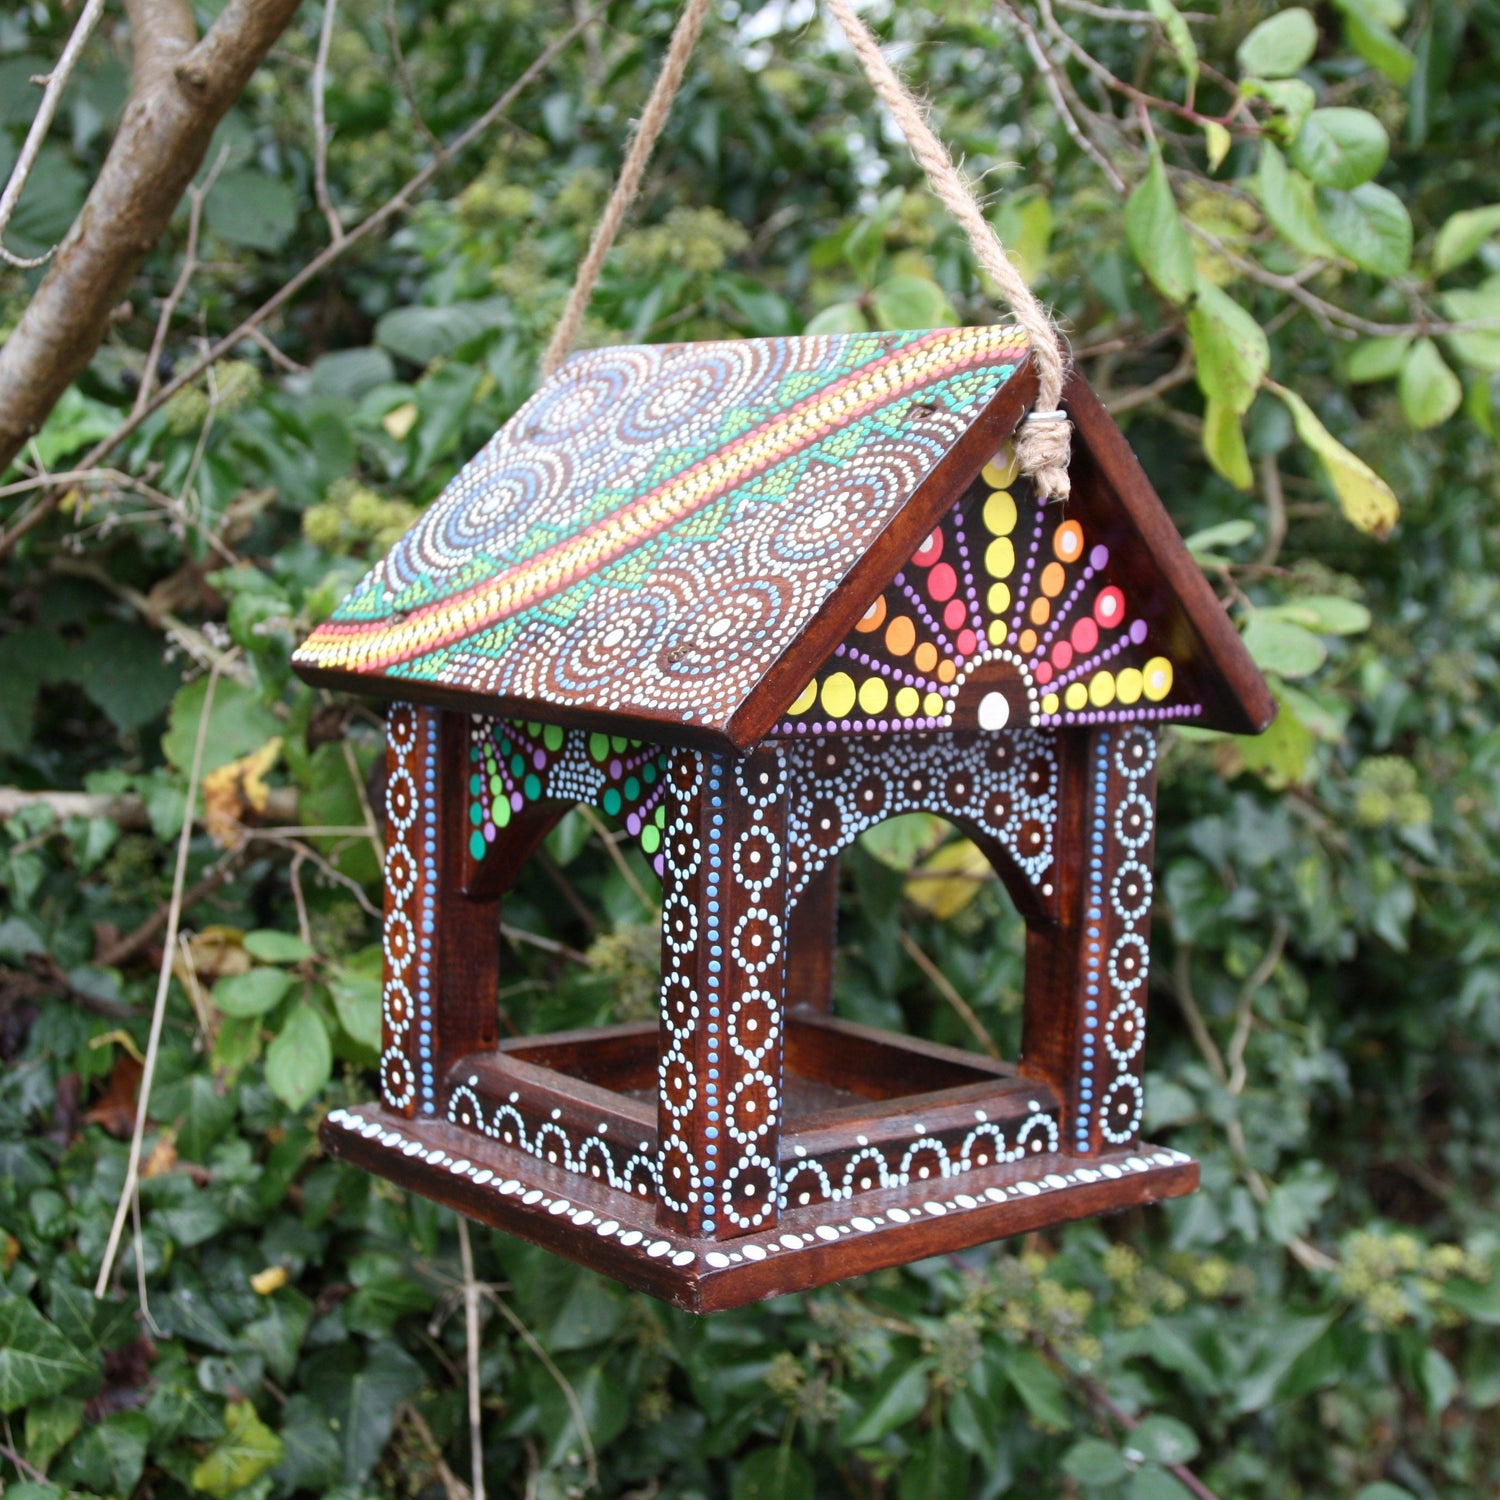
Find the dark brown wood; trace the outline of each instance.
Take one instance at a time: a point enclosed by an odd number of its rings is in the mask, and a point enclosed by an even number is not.
[[[836,854],[812,875],[787,915],[787,1002],[789,1007],[800,1006],[826,1012],[831,1008],[837,941],[839,866]],[[797,788],[789,788],[789,795],[797,795]]]
[[[913,1037],[901,1037],[846,1020],[809,1011],[796,1012],[787,1037],[787,1069],[869,1100],[900,1098],[1015,1075],[1015,1065]]]

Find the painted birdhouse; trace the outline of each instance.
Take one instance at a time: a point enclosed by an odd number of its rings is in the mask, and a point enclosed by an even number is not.
[[[1018,329],[984,328],[600,349],[576,355],[526,403],[295,656],[307,681],[389,698],[381,1101],[329,1114],[322,1139],[333,1154],[686,1308],[716,1310],[1015,1233],[1191,1191],[1198,1169],[1188,1156],[1140,1142],[1158,727],[1169,722],[1256,733],[1273,718],[1273,700],[1118,429],[1076,375],[1064,394],[1075,432],[1068,503],[1041,502],[1009,464],[1007,442],[1037,389]],[[1028,926],[1022,1055],[1010,1063],[852,1024],[829,1012],[840,851],[879,820],[917,809],[951,820],[983,849]],[[636,840],[662,879],[660,1021],[499,1041],[500,907],[521,866],[565,810],[596,807]]]

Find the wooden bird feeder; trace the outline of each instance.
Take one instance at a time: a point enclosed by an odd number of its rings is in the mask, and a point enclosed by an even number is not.
[[[1037,390],[1023,335],[1009,327],[608,348],[576,355],[527,402],[295,656],[307,681],[394,698],[388,724],[381,1102],[330,1113],[322,1134],[331,1153],[683,1307],[707,1312],[1193,1189],[1196,1163],[1141,1140],[1157,728],[1172,722],[1257,733],[1273,718],[1274,701],[1121,434],[1076,374],[1064,394],[1075,431],[1068,504],[1041,503],[1007,463],[1007,442]],[[829,1013],[840,851],[878,820],[915,809],[951,819],[985,852],[1028,925],[1022,1056],[1006,1063],[841,1021]],[[500,904],[522,865],[565,810],[583,802],[619,821],[656,867],[663,884],[660,1022],[499,1041]]]

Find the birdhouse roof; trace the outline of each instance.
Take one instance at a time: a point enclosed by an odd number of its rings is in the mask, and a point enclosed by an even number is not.
[[[653,739],[745,748],[765,736],[906,564],[914,546],[974,483],[1035,396],[1024,333],[1011,326],[605,348],[575,355],[518,411],[295,654],[294,666],[307,681],[509,717],[594,725]],[[1129,537],[1154,563],[1153,607],[1167,613],[1179,675],[1209,707],[1195,721],[1232,729],[1260,729],[1274,709],[1236,634],[1115,427],[1076,378],[1067,399],[1081,439],[1081,465],[1118,499]]]

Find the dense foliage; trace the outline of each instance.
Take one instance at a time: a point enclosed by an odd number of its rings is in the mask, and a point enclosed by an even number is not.
[[[1239,0],[1193,13],[1042,3],[898,8],[884,26],[1043,291],[1274,682],[1282,716],[1259,742],[1172,734],[1164,763],[1147,1131],[1201,1158],[1204,1188],[1192,1199],[697,1321],[506,1238],[476,1231],[484,1454],[492,1495],[1180,1497],[1471,1497],[1500,1488],[1500,929],[1500,520],[1492,397],[1500,364],[1500,208],[1484,202],[1499,142],[1496,0],[1336,0],[1310,10]],[[95,799],[29,804],[0,829],[0,1480],[9,1496],[459,1495],[469,1475],[463,1261],[454,1217],[318,1156],[320,1113],[370,1092],[378,1028],[378,716],[291,679],[289,649],[523,398],[675,14],[670,3],[617,0],[409,212],[348,250],[291,302],[74,474],[136,405],[162,304],[174,309],[151,381],[179,374],[327,245],[309,97],[321,15],[309,6],[223,127],[204,176],[89,369],[0,488],[12,520],[61,472],[64,503],[0,563],[0,784]],[[725,4],[705,34],[641,204],[609,263],[586,330],[591,341],[764,334],[994,317],[968,257],[809,4]],[[384,201],[573,21],[573,7],[506,0],[344,0],[329,37],[328,196],[346,229]],[[1019,1042],[1020,923],[997,887],[924,819],[882,826],[846,862],[838,1007],[847,1015],[975,1046],[974,1032],[901,944],[905,932],[1010,1056]],[[507,906],[502,1024],[519,1032],[652,1014],[656,957],[652,875],[597,822],[570,815]],[[129,57],[111,21],[91,45],[8,240],[34,254],[61,235],[106,148]],[[139,1205],[102,1301],[91,1294],[122,1189],[190,774],[200,742],[203,787],[146,1131]],[[0,166],[16,148],[70,18],[36,0],[0,15]],[[3,273],[0,337],[32,284]]]

